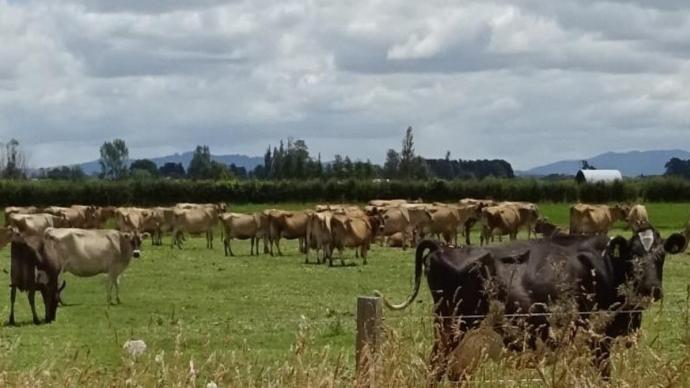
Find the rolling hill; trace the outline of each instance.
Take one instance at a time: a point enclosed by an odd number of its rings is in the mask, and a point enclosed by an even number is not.
[[[652,175],[662,175],[665,171],[665,165],[671,158],[676,157],[682,159],[690,159],[690,152],[683,150],[654,150],[652,151],[608,152],[589,158],[583,158],[582,160],[586,160],[592,165],[598,169],[618,169],[625,176],[633,177],[643,175],[647,176]],[[543,176],[553,174],[575,175],[582,165],[580,160],[563,160],[519,172],[519,175],[528,176]]]

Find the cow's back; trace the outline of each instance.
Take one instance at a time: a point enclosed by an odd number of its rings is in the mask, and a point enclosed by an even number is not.
[[[123,249],[123,244],[120,232],[113,230],[88,230],[72,228],[59,229],[55,228],[48,228],[44,234],[45,251],[47,256],[57,263],[59,267],[78,276],[91,276],[109,271],[115,265],[124,266],[128,265],[130,258]]]

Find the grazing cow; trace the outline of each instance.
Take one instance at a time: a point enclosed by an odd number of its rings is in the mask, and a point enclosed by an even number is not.
[[[178,246],[181,250],[185,232],[194,235],[206,234],[207,248],[213,249],[213,231],[218,222],[218,217],[221,208],[217,205],[210,205],[208,206],[200,206],[193,208],[180,208],[176,207],[173,211],[172,247]]]
[[[48,228],[44,233],[44,249],[45,259],[55,268],[62,272],[68,272],[80,277],[91,277],[102,273],[108,275],[107,292],[107,303],[112,303],[112,292],[114,287],[116,304],[120,304],[119,291],[119,277],[128,266],[132,258],[140,258],[141,238],[137,232],[131,233],[112,230],[90,230],[71,228],[60,229],[54,228]]]
[[[150,233],[152,237],[152,245],[156,245],[161,246],[163,233],[172,231],[173,223],[174,208],[168,207],[155,207],[147,210],[148,215],[143,218],[143,222],[140,231]]]
[[[398,233],[403,233],[403,249],[406,249],[410,240],[415,241],[418,234],[428,227],[431,222],[431,215],[427,210],[428,206],[423,205],[405,205],[386,208],[381,214],[381,218],[382,222],[380,230],[382,235],[386,237]]]
[[[69,226],[69,222],[62,216],[57,216],[50,214],[41,213],[31,214],[26,214],[12,213],[7,220],[7,225],[16,228],[21,233],[27,235],[42,235],[45,230],[50,227],[65,227]]]
[[[511,241],[516,239],[520,223],[520,218],[518,210],[514,206],[504,205],[499,205],[483,208],[481,212],[481,228],[480,245],[488,244],[494,235],[502,236],[509,235]]]
[[[565,234],[559,227],[554,224],[550,222],[548,218],[539,218],[535,223],[534,227],[534,231],[535,235],[540,234],[544,237],[551,237],[557,234]]]
[[[577,204],[570,207],[570,234],[607,234],[608,232],[617,221],[626,219],[629,211],[626,207],[619,205],[610,206],[602,205]]]
[[[268,218],[269,232],[270,255],[274,255],[273,247],[275,243],[278,255],[282,257],[282,252],[280,248],[280,242],[281,238],[292,239],[298,239],[299,245],[299,251],[304,253],[306,251],[305,246],[305,240],[307,232],[308,217],[306,211],[291,212],[273,209],[269,209],[264,212]]]
[[[431,360],[435,380],[440,381],[445,373],[451,353],[463,351],[457,347],[465,333],[480,326],[492,307],[498,309],[491,319],[499,321],[490,323],[502,337],[504,344],[513,350],[536,347],[539,339],[550,346],[558,341],[551,335],[551,321],[547,314],[567,306],[577,309],[575,325],[591,329],[589,322],[592,312],[605,313],[610,319],[605,322],[601,332],[591,340],[596,362],[605,378],[610,374],[609,356],[613,338],[630,334],[639,329],[644,299],[659,300],[662,296],[662,273],[665,254],[677,254],[686,243],[684,236],[676,232],[664,240],[650,225],[635,231],[630,241],[620,236],[610,240],[605,236],[582,236],[560,235],[554,238],[514,242],[504,246],[448,248],[435,241],[422,241],[417,248],[415,260],[415,284],[411,298],[399,305],[392,305],[383,298],[389,308],[400,310],[410,305],[418,294],[422,273],[426,274],[435,308],[435,340]],[[523,335],[516,339],[514,330],[504,330],[506,323],[514,325],[520,321],[527,324]],[[454,381],[464,377],[462,369],[451,369],[450,379]],[[524,313],[546,313],[524,317]],[[625,287],[631,292],[619,292]],[[513,314],[523,314],[520,318]],[[573,336],[565,336],[566,341]]]
[[[370,243],[374,236],[374,232],[368,217],[354,217],[338,214],[334,214],[331,221],[333,245],[333,249],[338,249],[341,262],[344,266],[343,253],[344,248],[356,248],[356,256],[361,256],[363,260],[363,264],[367,264],[367,253],[370,247]],[[329,266],[332,266],[332,253],[329,257]]]
[[[259,240],[263,235],[262,221],[260,213],[251,214],[229,213],[224,213],[218,216],[223,227],[224,235],[223,239],[224,245],[225,255],[234,256],[231,246],[231,239],[245,240],[250,239],[251,241],[250,256],[254,254],[256,248],[256,255],[259,255]]]
[[[498,204],[496,201],[488,199],[482,199],[464,198],[459,201],[460,208],[467,213],[467,218],[464,224],[463,232],[467,245],[471,245],[471,233],[472,227],[481,219],[481,210],[485,207],[495,206]]]
[[[323,211],[310,212],[312,211],[307,212],[308,219],[307,222],[305,248],[305,263],[309,263],[309,259],[310,249],[316,249],[316,259],[317,263],[320,263],[319,253],[322,252],[322,254],[324,261],[331,256],[332,233],[331,222],[334,212],[329,210],[321,210]]]
[[[629,211],[627,216],[627,220],[628,224],[631,229],[636,229],[642,225],[649,224],[649,219],[648,214],[646,208],[642,205],[638,204],[631,207]]]
[[[535,224],[539,218],[539,210],[536,204],[525,202],[502,202],[501,205],[514,207],[517,211],[519,215],[520,219],[519,223],[519,227],[524,227],[527,231],[528,239],[531,239],[531,235]]]
[[[64,281],[61,289],[57,288],[59,271],[51,262],[47,261],[43,255],[43,238],[39,236],[25,236],[18,234],[11,243],[10,284],[10,313],[8,323],[15,326],[15,305],[17,289],[22,292],[27,292],[28,299],[34,324],[40,324],[35,305],[35,293],[39,290],[43,298],[45,309],[45,322],[49,323],[55,319],[59,298],[59,293],[64,287]]]

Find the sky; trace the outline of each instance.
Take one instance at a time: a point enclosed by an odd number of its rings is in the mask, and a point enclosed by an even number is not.
[[[399,149],[406,127],[413,126],[417,153],[429,157],[442,157],[450,150],[452,158],[504,158],[520,170],[561,159],[588,157],[608,151],[690,148],[690,0],[622,1],[573,0],[475,1],[428,1],[216,0],[22,0],[0,0],[0,142],[15,138],[23,145],[32,168],[97,160],[99,147],[104,141],[122,137],[128,144],[131,158],[152,157],[191,150],[198,144],[208,144],[213,152],[262,155],[267,146],[287,137],[304,139],[312,152],[327,160],[337,153],[381,163],[388,148]]]

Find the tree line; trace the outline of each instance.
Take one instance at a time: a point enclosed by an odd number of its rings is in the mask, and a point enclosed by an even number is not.
[[[101,168],[98,178],[106,180],[145,180],[161,178],[203,180],[243,180],[248,179],[267,180],[344,179],[425,180],[433,178],[445,180],[499,178],[514,178],[514,172],[510,163],[502,159],[486,160],[474,160],[452,159],[449,151],[443,159],[426,159],[415,153],[413,129],[408,127],[403,138],[400,150],[387,149],[384,165],[373,164],[370,160],[354,160],[346,155],[336,154],[331,161],[322,161],[321,154],[313,156],[304,140],[291,138],[279,141],[278,145],[267,147],[262,164],[251,170],[233,164],[227,165],[213,159],[209,145],[198,145],[193,153],[191,161],[187,166],[177,163],[169,162],[160,166],[148,159],[130,160],[128,147],[122,138],[104,142],[100,149],[99,163]],[[63,166],[35,171],[29,174],[26,156],[17,140],[13,139],[6,143],[0,143],[0,179],[25,179],[30,176],[53,180],[81,180],[89,178],[79,166]],[[690,161],[673,158],[666,165],[665,175],[690,179]],[[582,168],[595,168],[588,165]]]
[[[374,179],[391,180],[464,179],[474,178],[481,179],[489,177],[514,178],[512,167],[504,160],[451,160],[448,152],[445,159],[426,159],[415,153],[413,129],[408,126],[399,150],[388,149],[383,166],[373,163],[369,160],[354,160],[347,155],[337,154],[329,161],[322,161],[321,154],[313,156],[304,140],[291,138],[279,141],[278,145],[267,147],[262,163],[251,170],[233,164],[227,165],[214,159],[208,145],[198,145],[194,151],[190,162],[186,167],[179,163],[168,162],[160,166],[148,159],[130,160],[128,147],[123,139],[104,141],[99,150],[100,180],[146,180],[163,178],[172,179],[215,180],[242,180],[249,179],[264,180],[353,179],[370,180]],[[3,179],[22,179],[27,177],[26,160],[17,140],[13,140],[1,147],[0,174]],[[33,172],[34,177],[52,180],[81,180],[89,178],[79,166],[75,165],[43,169]]]

